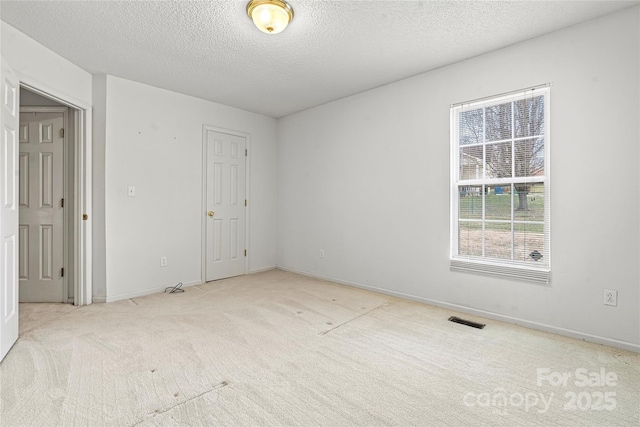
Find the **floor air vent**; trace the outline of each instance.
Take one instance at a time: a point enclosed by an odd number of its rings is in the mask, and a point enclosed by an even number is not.
[[[475,328],[479,329],[483,329],[486,325],[463,319],[453,316],[451,316],[448,320],[452,322],[461,324],[469,326]]]

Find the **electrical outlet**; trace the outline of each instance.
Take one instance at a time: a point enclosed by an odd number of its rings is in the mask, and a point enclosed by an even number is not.
[[[320,252],[320,257],[322,260],[325,256],[325,253],[323,249],[321,249]]]
[[[168,257],[164,256],[162,258],[161,256],[160,262],[160,266],[162,267],[166,267],[167,265],[167,258]]]
[[[614,290],[604,289],[603,300],[603,304],[606,305],[613,306],[617,306],[617,290]]]

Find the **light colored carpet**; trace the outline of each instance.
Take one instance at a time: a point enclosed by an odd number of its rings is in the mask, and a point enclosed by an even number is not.
[[[301,425],[305,426],[412,425],[591,425],[595,426],[640,425],[640,355],[411,302],[277,270],[189,287],[184,294],[160,294],[113,303],[76,307],[58,304],[21,304],[21,337],[0,366],[0,425],[118,425]],[[552,379],[566,371],[571,376],[565,384],[553,385],[546,380],[538,384],[538,369],[546,369]],[[451,314],[488,324],[480,330],[446,321]],[[609,377],[609,384],[582,385],[582,375],[598,377],[603,369]]]

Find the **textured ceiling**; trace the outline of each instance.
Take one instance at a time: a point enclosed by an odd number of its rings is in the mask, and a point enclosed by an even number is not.
[[[638,4],[634,1],[450,1],[289,0],[296,14],[288,29],[277,35],[266,35],[253,26],[245,11],[246,1],[1,1],[1,19],[91,73],[113,75],[274,117],[280,117],[373,88]]]

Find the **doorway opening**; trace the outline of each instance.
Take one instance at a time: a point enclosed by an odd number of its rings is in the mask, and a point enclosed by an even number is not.
[[[86,110],[21,81],[20,89],[19,164],[19,215],[20,221],[18,239],[20,244],[18,269],[20,302],[58,302],[79,305],[91,304],[91,293],[90,231],[87,212],[90,205],[90,182],[87,177],[90,172],[90,147],[87,134],[90,117]],[[30,197],[30,206],[49,205],[54,214],[42,217],[42,212],[35,213],[41,217],[32,228],[34,232],[27,232],[29,208],[24,205]],[[29,137],[44,149],[35,148],[35,156],[26,172],[21,166],[27,162],[27,157],[22,153],[28,151]],[[51,146],[56,142],[63,145],[59,160],[55,158],[56,148]],[[22,184],[23,178],[30,182],[28,186]]]
[[[19,219],[18,242],[19,251],[18,262],[19,302],[57,302],[74,304],[74,247],[72,215],[75,204],[73,185],[75,181],[73,168],[69,166],[74,164],[74,117],[69,114],[69,107],[22,87],[20,93],[19,140],[19,172],[18,199]]]

